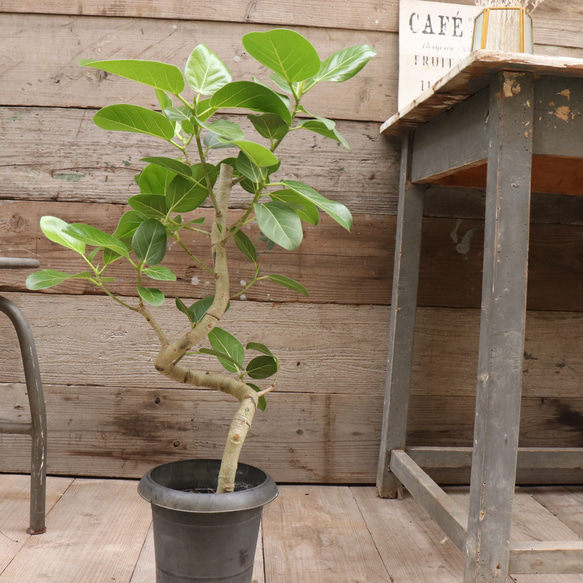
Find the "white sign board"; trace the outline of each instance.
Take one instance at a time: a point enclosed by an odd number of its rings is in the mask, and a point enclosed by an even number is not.
[[[474,18],[482,11],[480,7],[418,0],[401,0],[399,12],[399,76],[398,105],[399,111],[430,87],[471,51]]]

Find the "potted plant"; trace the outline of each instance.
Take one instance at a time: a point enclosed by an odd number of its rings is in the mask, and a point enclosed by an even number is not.
[[[254,382],[278,377],[279,361],[267,346],[252,341],[245,346],[221,325],[231,302],[264,278],[307,296],[302,284],[282,274],[264,274],[257,250],[243,228],[254,222],[263,235],[288,251],[297,248],[302,240],[302,221],[316,226],[321,210],[348,230],[353,220],[347,207],[321,195],[304,182],[276,178],[281,162],[276,153],[283,140],[294,131],[314,132],[348,146],[332,120],[310,114],[301,101],[312,88],[322,82],[343,82],[355,76],[376,52],[366,44],[341,50],[322,61],[309,41],[293,30],[279,29],[245,34],[242,42],[247,53],[270,71],[270,85],[257,80],[232,80],[231,73],[219,57],[203,44],[194,48],[183,72],[174,65],[142,60],[84,60],[79,64],[121,76],[154,88],[159,105],[159,111],[130,104],[107,105],[95,114],[94,121],[103,130],[137,132],[166,142],[173,155],[144,157],[144,169],[135,177],[140,192],[128,199],[129,208],[111,234],[84,223],[69,224],[57,217],[43,216],[40,229],[52,241],[79,255],[84,268],[75,274],[45,268],[27,277],[27,289],[38,290],[55,286],[69,279],[83,279],[107,294],[116,304],[141,316],[154,332],[159,346],[154,368],[174,381],[226,392],[240,401],[227,436],[222,460],[187,460],[163,465],[150,471],[140,482],[139,493],[152,503],[158,583],[197,581],[250,582],[262,506],[278,495],[274,482],[265,472],[237,461],[257,408],[265,409],[265,395],[276,387],[273,379],[262,389]],[[176,309],[185,315],[185,332],[176,338],[169,338],[163,324],[151,308],[163,304],[165,293],[150,281],[176,281],[175,273],[162,264],[170,242],[183,249],[185,258],[214,278],[215,293],[188,305],[176,298]],[[115,294],[111,287],[118,262],[126,262],[136,274],[136,301]],[[239,290],[230,290],[229,254],[240,253],[250,262],[253,275]],[[232,108],[250,110],[248,117],[259,140],[248,140],[240,126],[220,114]],[[225,370],[224,375],[195,368],[199,355],[214,355]],[[247,195],[244,209],[231,212],[228,206],[235,188]],[[187,246],[183,233],[194,232],[206,241],[205,248]],[[205,226],[205,217],[196,214],[205,206],[212,208],[211,225]],[[225,151],[226,157],[212,164],[209,157]]]

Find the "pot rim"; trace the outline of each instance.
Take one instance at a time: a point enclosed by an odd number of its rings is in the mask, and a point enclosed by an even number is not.
[[[243,511],[261,507],[274,500],[278,495],[277,486],[271,476],[259,468],[239,462],[237,473],[238,478],[242,481],[248,478],[254,485],[249,488],[232,492],[218,494],[214,493],[196,493],[173,488],[168,482],[182,481],[183,475],[198,468],[206,472],[216,472],[217,476],[220,465],[220,460],[197,459],[189,459],[170,462],[153,468],[143,476],[138,486],[138,494],[153,505],[172,510],[196,513],[217,513]],[[167,485],[161,484],[160,481],[164,481]]]

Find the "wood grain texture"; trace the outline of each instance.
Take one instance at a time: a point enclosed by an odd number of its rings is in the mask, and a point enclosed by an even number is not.
[[[383,583],[390,580],[389,573],[381,560],[365,523],[357,509],[357,505],[350,489],[335,487],[283,487],[281,496],[264,509],[263,526],[266,563],[266,581],[277,583],[287,583],[291,581],[303,581],[307,583],[332,583],[339,580],[356,582]]]
[[[235,79],[250,79],[254,76],[268,82],[267,71],[246,54],[240,39],[246,32],[268,30],[268,26],[231,23],[67,16],[25,15],[4,13],[0,21],[0,50],[6,65],[0,95],[0,104],[19,106],[97,107],[129,100],[138,105],[159,107],[153,89],[121,78],[116,78],[93,69],[78,67],[78,61],[83,58],[107,59],[121,58],[169,61],[181,68],[196,45],[203,42],[220,57],[231,70]],[[377,50],[377,55],[358,76],[339,87],[336,83],[325,83],[313,90],[305,100],[306,109],[330,118],[381,122],[389,116],[391,103],[396,103],[397,81],[395,76],[386,74],[387,63],[396,62],[397,36],[371,31],[367,32],[302,28],[300,32],[307,36],[323,59],[340,49],[359,44],[370,44]],[[31,51],[31,42],[34,38],[35,51]]]
[[[2,574],[2,580],[23,583],[52,579],[65,583],[77,583],[81,581],[129,581],[151,521],[148,504],[136,494],[136,483],[126,481],[110,481],[106,490],[97,480],[75,480],[67,492],[67,506],[59,505],[48,515],[46,534],[30,538]]]
[[[146,165],[139,160],[147,156],[175,156],[177,151],[160,140],[138,134],[105,132],[92,124],[93,110],[70,108],[0,107],[0,131],[3,137],[2,162],[0,166],[0,198],[50,202],[88,202],[125,203],[128,197],[139,192],[133,177]],[[347,150],[335,142],[308,131],[293,133],[278,151],[283,161],[282,169],[274,177],[304,181],[326,196],[349,205],[353,212],[388,214],[396,213],[399,155],[398,142],[380,137],[376,123],[338,122],[338,130],[350,143],[353,151]],[[240,188],[233,192],[232,206],[239,206],[249,198]],[[252,127],[245,117],[229,115],[224,118],[239,123],[246,132]],[[223,149],[219,154],[214,154],[211,161],[216,162],[231,154]]]
[[[98,0],[46,0],[41,4],[32,0],[0,0],[0,11],[6,12],[129,17],[190,20],[194,18],[201,20],[240,22],[252,24],[270,24],[290,26],[302,26],[398,32],[398,0],[388,0],[382,4],[369,0],[363,0],[356,11],[352,5],[341,0],[331,0],[310,2],[310,9],[306,10],[302,0],[280,0],[240,2],[236,4],[206,0],[197,3],[195,15],[190,6],[179,0],[163,0],[153,3],[147,0],[133,0],[130,4],[111,0],[105,2]],[[550,44],[581,47],[580,29],[583,18],[583,10],[575,3],[566,3],[562,0],[547,0],[533,15],[535,26],[535,41],[540,44]],[[474,4],[473,0],[458,0],[457,4]]]

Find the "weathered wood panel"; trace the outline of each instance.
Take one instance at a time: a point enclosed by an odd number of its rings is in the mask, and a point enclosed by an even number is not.
[[[311,293],[307,298],[270,282],[261,282],[246,293],[247,299],[263,301],[301,301],[309,303],[390,304],[396,220],[395,215],[356,214],[352,232],[348,233],[324,215],[318,228],[305,224],[303,245],[297,251],[287,252],[268,241],[252,226],[248,232],[260,254],[265,273],[282,273],[300,280]],[[483,221],[435,218],[425,218],[423,230],[419,305],[439,307],[480,307],[481,277],[483,257]],[[47,240],[39,230],[39,219],[45,214],[55,215],[69,222],[87,222],[112,233],[125,208],[120,205],[82,203],[0,201],[0,252],[4,256],[37,258],[42,266],[74,273],[86,267],[76,255]],[[528,302],[530,309],[583,311],[583,262],[580,250],[583,225],[562,225],[539,223],[531,225]],[[203,269],[192,267],[180,250],[173,248],[167,253],[166,264],[177,274],[178,282],[163,286],[167,295],[188,298],[203,297],[214,292],[211,282]],[[135,295],[135,273],[122,264],[111,267],[119,281],[111,285],[111,290],[122,295]],[[251,266],[233,245],[232,286],[234,292],[253,275]],[[27,270],[4,270],[0,276],[0,288],[23,292]],[[82,281],[73,281],[56,288],[56,293],[97,293]],[[204,258],[207,252],[204,239],[192,238]]]
[[[9,107],[0,109],[0,134],[2,138],[2,160],[0,166],[0,198],[45,201],[69,201],[125,203],[130,195],[139,193],[133,177],[146,165],[139,160],[147,156],[175,156],[179,152],[165,142],[137,134],[104,132],[92,123],[94,110],[67,108],[37,108]],[[338,129],[351,145],[351,152],[335,142],[308,131],[293,132],[277,152],[285,162],[276,176],[305,181],[326,196],[348,204],[354,212],[396,213],[396,190],[398,182],[399,148],[395,140],[387,140],[379,135],[377,123],[338,122]],[[224,116],[229,120],[238,122],[246,132],[252,127],[249,121],[241,116]],[[249,196],[242,191],[233,194],[233,207],[239,204]],[[218,162],[229,153],[224,150],[210,161]],[[0,84],[0,96],[4,88]]]
[[[223,325],[245,343],[251,340],[268,344],[281,360],[280,390],[287,392],[353,394],[355,390],[366,396],[383,395],[388,333],[389,307],[375,306],[320,305],[233,302]],[[19,305],[31,324],[36,340],[44,383],[114,387],[159,388],[176,386],[149,366],[156,354],[154,337],[140,317],[112,304],[107,298],[8,293],[4,295]],[[415,395],[439,395],[462,399],[474,397],[477,376],[478,310],[419,309],[413,366],[412,389]],[[552,399],[579,398],[583,389],[583,355],[580,350],[583,334],[583,315],[568,313],[528,312],[524,367],[523,395],[541,400],[541,408],[551,410],[557,403]],[[23,381],[16,337],[7,318],[0,318],[0,383]],[[169,306],[157,312],[171,331],[179,332],[187,319]],[[200,356],[201,367],[219,371],[213,357]],[[562,414],[576,426],[577,419],[566,410]]]
[[[289,26],[301,26],[398,32],[398,0],[389,0],[381,4],[373,0],[361,0],[356,10],[353,4],[340,0],[327,0],[323,2],[310,2],[307,10],[304,0],[273,0],[261,2],[253,1],[233,3],[214,2],[210,0],[197,2],[195,15],[190,5],[186,5],[182,0],[160,0],[153,2],[146,0],[135,0],[131,2],[92,0],[45,0],[42,4],[32,0],[0,0],[0,11],[6,12],[148,18],[223,21],[257,24],[271,24]],[[533,15],[535,26],[535,39],[536,43],[581,47],[581,26],[583,22],[583,9],[575,2],[566,3],[562,0],[547,0]],[[474,4],[474,0],[456,0],[460,4]]]
[[[247,56],[240,39],[246,32],[269,29],[265,26],[232,23],[200,22],[121,18],[4,14],[0,20],[0,54],[5,65],[0,94],[0,104],[22,106],[97,107],[129,100],[139,105],[159,107],[153,89],[121,78],[113,78],[96,70],[78,67],[80,58],[134,58],[169,61],[182,68],[193,48],[200,43],[208,45],[232,71],[235,79],[250,79],[255,76],[268,82],[266,70]],[[314,89],[305,100],[305,107],[329,118],[382,121],[389,116],[392,104],[396,103],[397,81],[395,75],[387,75],[386,65],[397,61],[397,36],[370,31],[365,32],[311,28],[299,30],[309,38],[323,58],[339,49],[363,43],[376,47],[377,55],[358,76],[339,87],[329,82]]]

